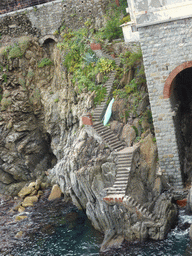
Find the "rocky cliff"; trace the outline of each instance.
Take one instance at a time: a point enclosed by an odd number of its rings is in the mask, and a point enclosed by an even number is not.
[[[77,87],[72,84],[70,75],[62,64],[62,55],[53,40],[49,40],[41,47],[36,38],[22,37],[15,40],[0,48],[0,86],[1,90],[0,151],[0,193],[16,194],[26,183],[37,178],[46,179],[48,174],[50,182],[59,184],[66,200],[70,198],[77,207],[84,210],[95,228],[105,234],[102,250],[111,247],[120,245],[124,239],[129,241],[150,239],[163,239],[171,227],[175,220],[177,212],[176,207],[172,202],[172,198],[166,193],[161,181],[161,177],[156,175],[158,167],[157,162],[157,151],[153,136],[145,119],[138,120],[135,114],[129,115],[130,119],[120,117],[125,111],[117,107],[122,105],[122,101],[116,101],[113,111],[115,120],[111,123],[111,127],[128,147],[136,142],[136,138],[142,139],[139,149],[133,158],[131,171],[125,199],[121,202],[106,203],[103,199],[107,194],[107,188],[113,185],[117,170],[117,156],[92,127],[82,125],[81,120],[82,115],[93,109],[94,105],[94,93],[84,90],[80,93]],[[141,112],[148,107],[147,93],[144,88],[139,107]],[[139,203],[138,208],[134,200]],[[135,199],[131,200],[129,196]]]
[[[79,117],[93,105],[93,95],[89,93],[77,95],[74,88],[62,68],[61,63],[61,56],[53,41],[49,42],[41,48],[36,38],[24,37],[14,40],[14,44],[5,47],[1,47],[0,62],[1,74],[0,78],[1,100],[1,107],[0,126],[1,130],[0,137],[0,180],[1,184],[0,188],[0,192],[16,194],[23,184],[28,181],[41,176],[45,176],[45,171],[54,166],[56,162],[64,156],[64,148],[69,147],[76,136],[76,133],[79,127]],[[37,67],[41,62],[43,67]],[[48,65],[43,62],[50,61]]]

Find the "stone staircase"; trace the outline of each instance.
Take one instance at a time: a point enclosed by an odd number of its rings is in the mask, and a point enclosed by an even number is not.
[[[113,204],[117,202],[122,203],[125,207],[129,207],[134,208],[135,212],[140,216],[141,214],[144,218],[148,218],[151,220],[155,221],[155,216],[152,214],[144,207],[135,200],[135,199],[128,195],[126,195],[126,191],[128,183],[130,178],[130,174],[133,154],[137,147],[137,145],[133,147],[125,147],[124,143],[120,141],[118,137],[107,127],[103,125],[102,119],[105,111],[107,107],[107,100],[109,95],[110,95],[115,77],[115,72],[111,72],[110,76],[108,80],[105,84],[107,94],[104,100],[95,109],[92,118],[93,123],[93,127],[98,134],[102,137],[104,141],[115,153],[118,159],[117,164],[117,170],[116,179],[112,187],[106,188],[107,195],[102,199],[109,204]],[[97,56],[101,56],[111,59],[115,60],[105,52],[99,50],[95,50]],[[115,58],[116,65],[120,65],[120,59]]]
[[[107,193],[107,197],[104,198],[105,202],[117,195],[122,199],[125,195],[128,182],[129,178],[129,174],[131,169],[132,158],[134,147],[126,148],[125,147],[124,143],[119,140],[119,139],[108,127],[104,126],[101,120],[107,107],[107,100],[109,95],[110,95],[115,77],[115,72],[111,72],[110,76],[108,80],[105,84],[107,94],[104,100],[95,108],[92,119],[93,121],[93,127],[96,131],[103,139],[108,146],[116,153],[118,161],[117,168],[116,180],[112,187],[106,189]],[[96,55],[104,57],[115,60],[105,52],[100,50],[96,50]],[[115,61],[116,65],[120,65],[120,59],[116,57]]]
[[[126,195],[123,200],[123,204],[126,206],[130,207],[134,207],[136,210],[136,212],[139,216],[140,214],[145,218],[147,218],[151,220],[155,221],[156,219],[155,215],[151,213],[146,209],[148,208],[146,208],[140,204],[134,199],[130,196]]]
[[[133,153],[133,149],[131,148],[126,148],[123,150],[119,151],[116,153],[118,160],[117,166],[117,170],[116,179],[112,187],[107,188],[107,196],[109,197],[114,196],[118,194],[122,196],[122,197],[125,195],[128,182],[129,182],[129,179],[131,167]],[[106,197],[105,198],[106,200]]]
[[[118,138],[108,127],[105,126],[104,127],[102,122],[97,120],[95,122],[93,118],[93,127],[97,132],[103,139],[110,148],[115,151],[120,151],[118,150],[124,149],[124,145]],[[94,119],[94,114],[93,117]]]

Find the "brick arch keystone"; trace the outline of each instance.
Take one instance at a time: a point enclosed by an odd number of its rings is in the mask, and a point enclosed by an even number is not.
[[[169,75],[165,82],[163,93],[163,94],[164,99],[166,99],[170,98],[171,95],[172,83],[174,79],[179,73],[185,69],[192,67],[192,61],[188,61],[184,63],[183,63],[175,68]]]

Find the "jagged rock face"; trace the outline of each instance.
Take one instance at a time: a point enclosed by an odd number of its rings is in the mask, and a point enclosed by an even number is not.
[[[177,212],[176,206],[171,203],[171,198],[166,194],[156,193],[153,189],[156,178],[154,174],[156,168],[153,164],[156,156],[156,148],[151,135],[147,136],[143,143],[143,147],[148,147],[149,151],[145,157],[142,146],[140,152],[141,157],[136,153],[133,161],[131,182],[128,186],[128,190],[133,189],[132,194],[141,204],[149,208],[155,215],[158,220],[154,220],[145,216],[133,205],[123,203],[125,202],[108,204],[102,199],[106,196],[106,188],[112,186],[115,180],[116,170],[116,158],[114,153],[103,143],[101,138],[94,132],[93,128],[86,127],[79,132],[76,139],[70,148],[65,148],[65,155],[61,161],[50,171],[50,179],[58,182],[65,196],[71,196],[73,203],[80,208],[85,209],[88,217],[91,220],[94,227],[105,234],[102,250],[106,250],[108,247],[112,247],[125,239],[129,241],[142,240],[149,238],[158,240],[164,238],[171,227],[176,218]],[[138,181],[138,186],[135,185]]]
[[[151,211],[155,213],[158,220],[154,221],[144,217],[137,210],[136,206],[116,203],[109,206],[103,199],[106,195],[106,188],[111,187],[115,181],[116,169],[116,156],[104,143],[92,127],[81,127],[81,116],[93,107],[93,93],[86,92],[79,94],[77,88],[72,85],[70,77],[62,65],[62,57],[53,41],[49,41],[41,48],[36,39],[26,38],[28,43],[22,57],[7,58],[0,48],[0,63],[2,67],[0,79],[0,85],[2,97],[1,103],[0,138],[0,193],[5,192],[14,194],[28,181],[44,175],[48,168],[53,168],[48,172],[51,183],[58,183],[66,199],[70,197],[75,205],[85,210],[94,227],[104,233],[105,237],[102,249],[104,250],[109,246],[113,246],[113,238],[116,242],[125,239],[130,241],[150,238],[155,239],[163,239],[169,229],[172,222],[176,215],[176,210],[169,197],[164,194],[160,195],[160,190],[153,192],[153,187],[155,183],[155,167],[156,148],[150,135],[140,149],[139,155],[135,154],[131,175],[133,183],[128,187],[127,194],[131,188],[132,194],[140,203],[150,207]],[[44,58],[49,58],[53,64],[39,68],[38,64]],[[113,129],[122,132],[123,128],[121,124]],[[149,152],[145,154],[145,146]],[[153,204],[149,203],[153,200]]]
[[[1,48],[0,61],[1,68],[0,77],[0,86],[2,98],[1,102],[0,129],[0,193],[16,194],[23,184],[28,181],[45,175],[45,171],[49,168],[53,167],[57,160],[61,159],[64,154],[63,148],[70,145],[76,136],[75,134],[79,127],[79,118],[87,109],[92,107],[93,101],[93,94],[86,93],[79,95],[75,90],[73,86],[63,70],[61,64],[62,60],[59,51],[53,41],[52,41],[40,48],[37,40],[25,37],[25,41],[27,46],[22,57],[7,58],[3,52],[4,48]],[[45,57],[51,59],[53,64],[39,68],[38,65]]]

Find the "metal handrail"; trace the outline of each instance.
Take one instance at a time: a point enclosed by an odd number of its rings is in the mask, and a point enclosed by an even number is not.
[[[31,7],[46,3],[50,2],[54,2],[56,0],[7,0],[6,4],[2,5],[1,3],[0,6],[0,15],[3,14],[19,10],[29,7]]]

